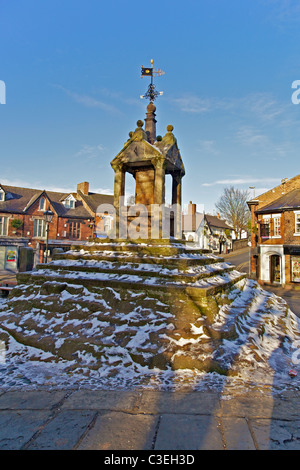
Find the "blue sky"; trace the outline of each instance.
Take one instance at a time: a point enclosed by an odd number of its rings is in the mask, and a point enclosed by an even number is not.
[[[140,65],[148,66],[153,57],[155,68],[161,68],[166,74],[155,79],[156,89],[165,93],[156,100],[157,134],[165,135],[167,124],[172,124],[186,170],[183,182],[183,204],[192,200],[208,212],[213,212],[215,204],[226,186],[244,189],[255,186],[256,195],[279,184],[281,179],[299,174],[300,130],[300,106],[292,103],[292,81],[300,79],[300,3],[292,0],[153,0],[149,2],[113,0],[108,1],[96,0],[0,0],[0,34],[1,54],[0,77],[6,84],[6,104],[0,106],[0,156],[1,160],[0,181],[5,184],[70,191],[81,181],[89,181],[91,190],[108,192],[113,190],[113,171],[109,163],[121,149],[139,119],[145,119],[147,101],[139,98],[147,90],[148,80],[140,77]],[[129,175],[126,187],[128,194],[133,189],[133,181]]]

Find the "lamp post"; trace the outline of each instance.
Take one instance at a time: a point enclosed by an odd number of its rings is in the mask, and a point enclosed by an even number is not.
[[[252,247],[252,239],[251,241],[252,236],[252,232],[251,223],[250,226],[250,241],[248,241],[249,251],[249,277],[251,277],[251,267],[252,255],[251,251]],[[255,199],[255,186],[251,186],[248,188],[253,190],[253,199]]]
[[[255,200],[255,186],[250,186],[249,189],[253,189],[253,197]]]
[[[44,220],[46,224],[46,252],[45,263],[47,263],[48,257],[48,248],[49,230],[49,224],[51,223],[54,213],[48,208],[49,209],[45,211],[43,215],[44,215]]]

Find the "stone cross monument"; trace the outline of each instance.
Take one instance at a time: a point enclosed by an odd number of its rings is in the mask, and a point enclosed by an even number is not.
[[[141,238],[151,238],[151,224],[158,228],[156,239],[169,237],[181,238],[181,195],[182,191],[181,181],[185,171],[176,139],[173,133],[173,125],[168,125],[166,134],[162,137],[156,135],[156,108],[153,102],[158,94],[153,84],[153,66],[147,69],[142,66],[142,74],[151,76],[151,83],[145,96],[150,99],[147,109],[145,124],[141,120],[137,121],[137,127],[134,132],[129,132],[129,138],[123,148],[110,163],[115,173],[114,186],[114,205],[116,212],[116,228],[117,238],[120,238],[120,215],[124,207],[125,185],[125,176],[127,172],[132,174],[136,181],[135,198],[135,206],[146,208],[147,214],[145,214],[144,234]],[[165,175],[169,173],[172,177],[172,206],[170,211],[165,206]],[[170,217],[170,231],[164,234],[163,223],[166,216]],[[134,219],[134,216],[127,215],[128,223]]]

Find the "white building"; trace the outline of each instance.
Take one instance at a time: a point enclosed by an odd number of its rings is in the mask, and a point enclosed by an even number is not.
[[[195,243],[202,249],[209,250],[221,253],[225,253],[232,249],[232,239],[234,235],[233,228],[218,216],[214,216],[197,212],[196,205],[190,202],[188,206],[188,214],[182,215],[182,221],[183,235],[186,240]]]

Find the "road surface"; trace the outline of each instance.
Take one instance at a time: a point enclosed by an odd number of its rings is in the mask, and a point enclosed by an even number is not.
[[[229,253],[229,254],[224,256],[225,260],[236,266],[237,270],[244,273],[249,274],[249,258],[250,252],[249,248],[245,248],[241,250],[239,250],[236,252]]]

